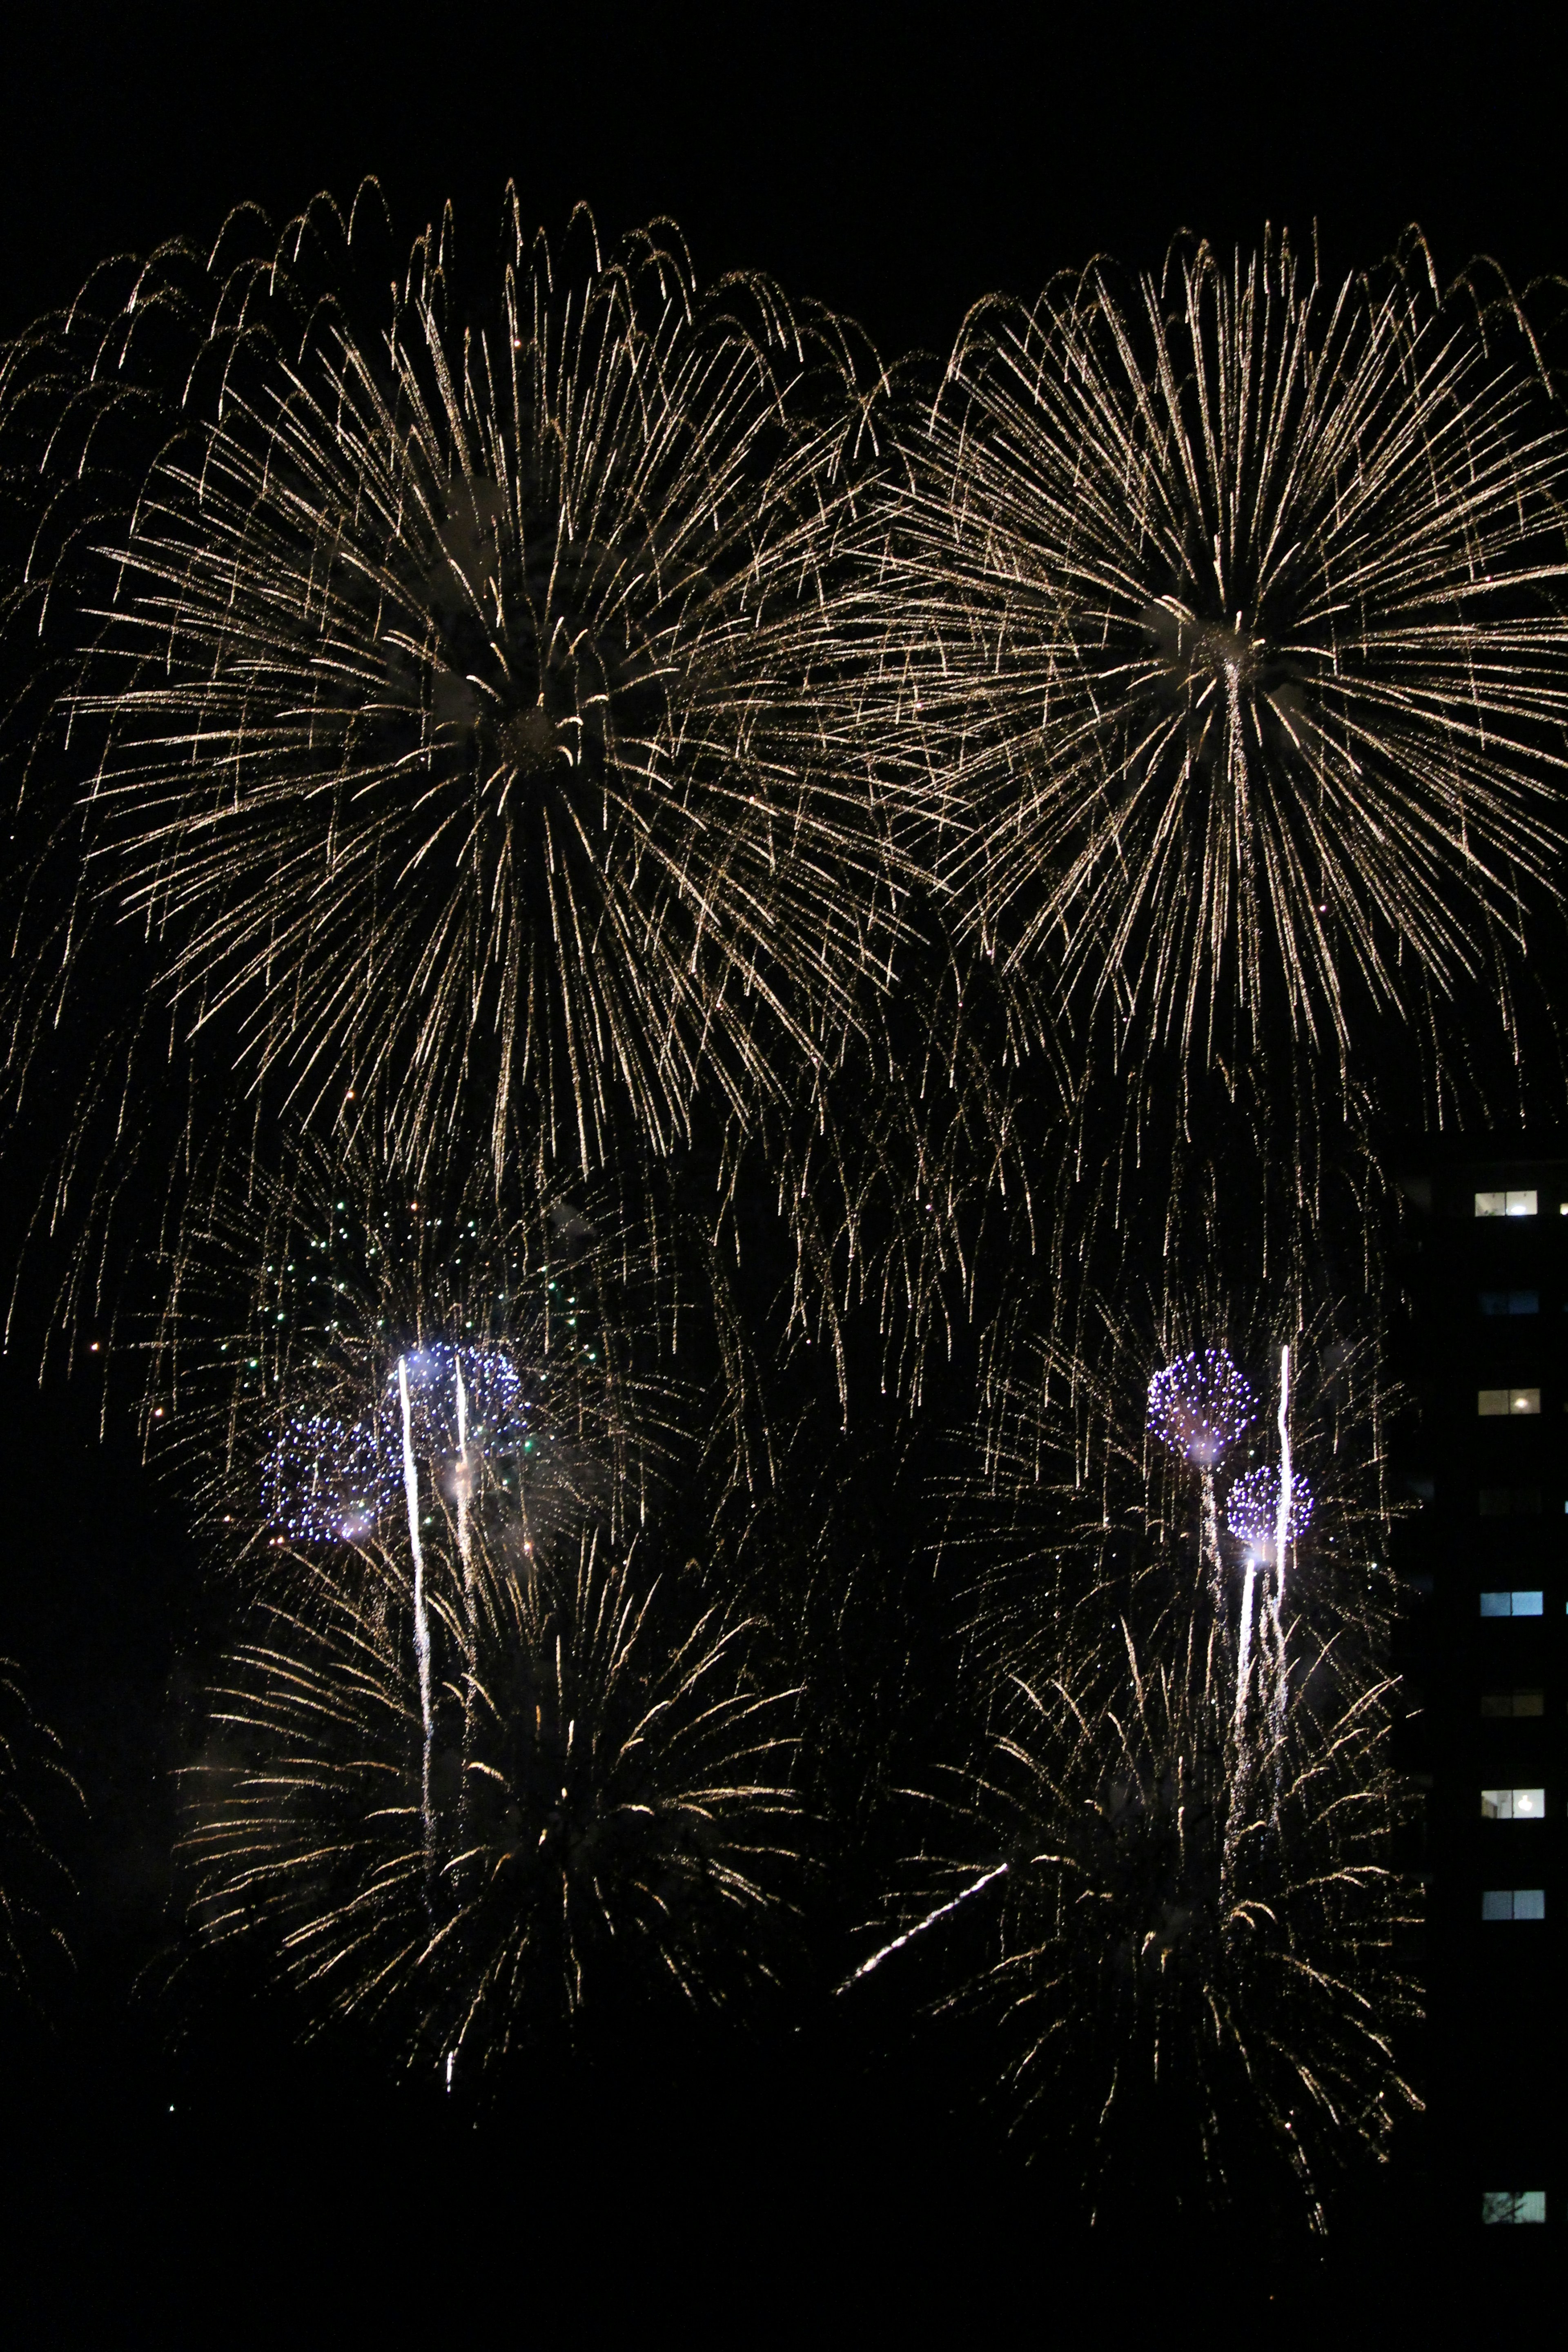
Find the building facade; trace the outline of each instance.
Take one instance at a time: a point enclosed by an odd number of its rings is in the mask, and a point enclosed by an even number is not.
[[[1405,1490],[1417,1507],[1404,1533],[1412,1752],[1427,1787],[1428,2087],[1433,2147],[1456,2227],[1568,2228],[1568,2146],[1559,2043],[1568,1886],[1563,1869],[1568,1689],[1568,1158],[1483,1158],[1471,1147],[1413,1156],[1402,1179],[1402,1318],[1394,1362],[1419,1405],[1404,1444]]]

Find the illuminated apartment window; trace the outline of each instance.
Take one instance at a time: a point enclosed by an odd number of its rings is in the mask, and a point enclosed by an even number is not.
[[[1479,1597],[1479,1612],[1482,1618],[1541,1617],[1543,1613],[1543,1591],[1532,1589],[1483,1591]]]
[[[1482,2192],[1482,2224],[1544,2223],[1546,2217],[1546,2193],[1544,2189]]]
[[[1544,1714],[1544,1695],[1542,1690],[1534,1688],[1517,1688],[1481,1694],[1480,1712],[1483,1718],[1506,1718],[1542,1717]]]
[[[1479,1490],[1479,1512],[1483,1517],[1538,1515],[1541,1509],[1541,1490],[1533,1487],[1483,1487]],[[1563,1507],[1568,1511],[1568,1501]]]
[[[1538,1788],[1519,1788],[1484,1789],[1481,1792],[1481,1819],[1488,1821],[1540,1821],[1545,1818],[1544,1790]]]
[[[1484,1922],[1513,1922],[1543,1921],[1545,1916],[1545,1895],[1543,1889],[1535,1888],[1485,1890],[1481,1897],[1481,1917]]]
[[[1535,1315],[1540,1312],[1540,1293],[1532,1288],[1479,1292],[1479,1310],[1483,1316],[1518,1316]]]
[[[1533,1216],[1538,1213],[1538,1197],[1535,1190],[1479,1191],[1475,1193],[1475,1213],[1478,1217]]]
[[[1478,1391],[1478,1411],[1481,1417],[1539,1415],[1541,1409],[1541,1392],[1539,1388],[1511,1388],[1482,1389]]]

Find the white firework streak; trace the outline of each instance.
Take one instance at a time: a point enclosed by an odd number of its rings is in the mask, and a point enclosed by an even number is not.
[[[1202,1473],[1201,1524],[1200,1544],[1201,1557],[1208,1569],[1211,1597],[1217,1613],[1222,1613],[1224,1607],[1224,1580],[1219,1541],[1216,1496],[1212,1468],[1205,1465]]]
[[[958,1895],[937,1908],[862,1963],[839,1988],[840,1991],[873,1972],[884,1960],[902,1948],[937,1922],[954,1912],[965,1902],[1007,1872],[1011,1865],[1004,1863],[984,1874]]]
[[[1293,1478],[1289,1422],[1289,1347],[1284,1346],[1280,1354],[1280,1384],[1278,1424],[1280,1442],[1279,1491],[1276,1522],[1274,1581],[1269,1601],[1275,1678],[1271,1700],[1271,1712],[1277,1742],[1282,1733],[1287,1692],[1288,1672],[1284,1643],[1284,1605],[1289,1534],[1293,1496]]]
[[[421,1803],[426,1853],[434,1853],[434,1832],[430,1796],[432,1720],[429,1632],[424,1593],[424,1567],[419,1528],[419,1505],[417,1472],[413,1447],[406,1357],[400,1357],[398,1366],[399,1391],[402,1414],[404,1478],[414,1570],[413,1604],[415,1641],[421,1708],[423,1738]]]

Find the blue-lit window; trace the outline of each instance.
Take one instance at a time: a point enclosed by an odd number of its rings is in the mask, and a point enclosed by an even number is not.
[[[1546,2220],[1546,2193],[1544,2189],[1482,2192],[1481,2217],[1484,2225],[1544,2223]]]
[[[1540,1312],[1540,1295],[1536,1289],[1483,1290],[1479,1295],[1479,1309],[1483,1316],[1520,1316],[1535,1315]]]
[[[1481,1898],[1481,1917],[1484,1922],[1512,1922],[1542,1921],[1545,1916],[1545,1893],[1540,1888],[1484,1890]]]
[[[1481,1591],[1479,1613],[1483,1618],[1539,1617],[1543,1614],[1543,1591],[1532,1588]]]

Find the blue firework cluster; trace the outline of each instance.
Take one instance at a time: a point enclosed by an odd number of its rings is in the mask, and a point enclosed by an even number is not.
[[[380,1417],[394,1423],[399,1480],[402,1445],[398,1360],[405,1364],[410,1397],[412,1433],[416,1453],[429,1456],[455,1456],[459,1445],[457,1374],[460,1368],[466,1393],[467,1438],[488,1452],[512,1453],[526,1441],[529,1432],[529,1409],[523,1378],[510,1357],[502,1351],[465,1347],[458,1349],[441,1341],[427,1341],[389,1365]]]
[[[266,1518],[298,1541],[354,1542],[368,1538],[383,1517],[404,1507],[403,1434],[399,1364],[405,1367],[409,1391],[411,1435],[416,1455],[425,1462],[454,1461],[459,1451],[458,1372],[466,1392],[467,1444],[492,1459],[531,1451],[530,1401],[522,1374],[505,1352],[427,1341],[389,1364],[381,1397],[372,1411],[353,1421],[321,1411],[289,1415],[279,1431],[263,1467],[260,1496]]]
[[[1179,1456],[1209,1469],[1253,1422],[1258,1408],[1254,1391],[1225,1349],[1207,1349],[1191,1353],[1158,1372],[1150,1382],[1147,1424],[1151,1433]]]
[[[1280,1471],[1275,1465],[1264,1465],[1246,1474],[1231,1486],[1226,1504],[1226,1524],[1232,1535],[1248,1547],[1271,1547],[1277,1531],[1280,1488]],[[1299,1473],[1291,1478],[1288,1541],[1299,1542],[1311,1522],[1316,1505],[1307,1480]]]

